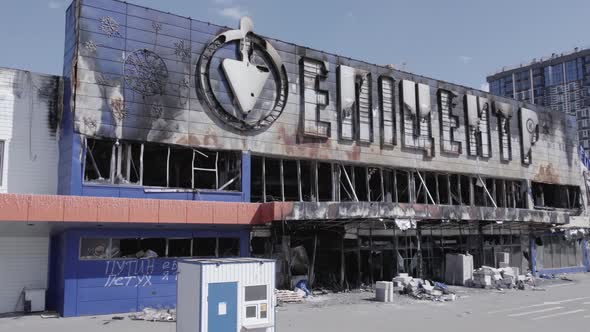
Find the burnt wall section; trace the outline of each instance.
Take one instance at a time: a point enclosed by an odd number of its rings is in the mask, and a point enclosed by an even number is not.
[[[299,46],[273,39],[264,39],[277,50],[288,77],[286,104],[276,121],[262,130],[247,132],[237,130],[216,116],[197,92],[195,73],[201,55],[215,36],[232,29],[112,0],[79,0],[75,20],[76,55],[69,68],[75,71],[73,83],[75,108],[73,123],[76,132],[87,136],[122,139],[227,150],[247,150],[257,154],[326,160],[346,161],[411,168],[419,164],[426,170],[470,173],[564,184],[580,185],[576,148],[575,121],[566,115],[550,113],[541,108],[468,88]],[[221,64],[224,59],[240,60],[239,43],[221,45],[211,58],[209,74],[211,92],[226,110],[237,108]],[[485,118],[481,115],[474,120],[487,123],[476,132],[466,127],[465,96],[473,96],[489,104],[477,105],[478,111],[485,108]],[[269,109],[277,98],[276,80],[268,78],[252,111]],[[403,83],[417,88],[414,109],[405,106]],[[449,91],[454,97],[453,110],[445,109],[439,102],[439,90]],[[538,119],[538,135],[522,135],[532,112]],[[249,61],[261,66],[269,63],[256,47]],[[354,75],[343,84],[340,73],[346,68]],[[467,154],[471,139],[475,140],[477,155]],[[485,150],[477,146],[478,141],[490,144]],[[416,119],[405,116],[415,111]],[[522,107],[532,111],[522,114]]]

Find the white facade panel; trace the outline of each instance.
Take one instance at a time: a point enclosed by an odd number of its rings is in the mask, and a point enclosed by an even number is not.
[[[4,141],[3,161],[0,188],[0,193],[57,194],[57,169],[59,156],[57,130],[57,121],[59,110],[57,97],[59,92],[59,83],[58,78],[54,76],[34,74],[26,71],[0,68],[0,141]]]
[[[0,313],[23,311],[24,307],[23,295],[22,292],[24,288],[47,288],[49,249],[49,237],[45,236],[33,237],[5,236],[0,238]]]

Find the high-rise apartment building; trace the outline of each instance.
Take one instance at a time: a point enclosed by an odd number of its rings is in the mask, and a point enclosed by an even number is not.
[[[499,72],[487,77],[491,93],[497,95],[541,105],[556,112],[564,112],[577,115],[578,134],[580,143],[586,151],[590,150],[590,120],[589,116],[590,102],[590,49],[581,50],[577,48],[570,53],[552,54],[549,58],[533,59],[530,63],[521,65],[517,67],[505,67]]]

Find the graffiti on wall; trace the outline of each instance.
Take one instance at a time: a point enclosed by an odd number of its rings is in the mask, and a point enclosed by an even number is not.
[[[107,260],[104,274],[107,278],[104,287],[122,286],[129,287],[142,287],[151,286],[155,279],[159,277],[159,281],[165,281],[172,280],[177,281],[178,265],[177,260],[143,259],[136,260]]]

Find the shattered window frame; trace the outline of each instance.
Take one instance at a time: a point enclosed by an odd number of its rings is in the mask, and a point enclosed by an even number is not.
[[[173,146],[154,143],[148,143],[123,140],[117,140],[87,137],[83,165],[83,184],[98,185],[113,185],[140,186],[149,188],[180,189],[198,191],[204,190],[241,192],[242,167],[241,152],[232,150],[215,150],[199,149],[181,146]],[[103,175],[98,165],[97,158],[92,151],[97,143],[101,145],[110,145],[111,149],[110,157],[105,157],[99,160],[109,165],[109,169]],[[166,153],[165,166],[159,180],[154,177],[157,172],[152,171],[156,168],[149,160],[161,160],[153,155],[159,153]],[[195,159],[198,154],[215,159],[214,164],[216,168],[195,167]],[[202,172],[215,173],[215,186],[200,187],[199,180]],[[182,153],[192,154],[192,158],[184,156],[178,164],[173,161]],[[176,181],[171,187],[171,178],[174,174],[179,179],[184,179]],[[89,178],[92,163],[96,178]],[[190,172],[189,180],[181,174]],[[180,165],[179,169],[170,170],[175,165]],[[144,159],[149,155],[148,162],[144,164]],[[146,179],[146,170],[149,175]],[[154,185],[159,182],[163,185]],[[104,176],[108,173],[108,178]]]

